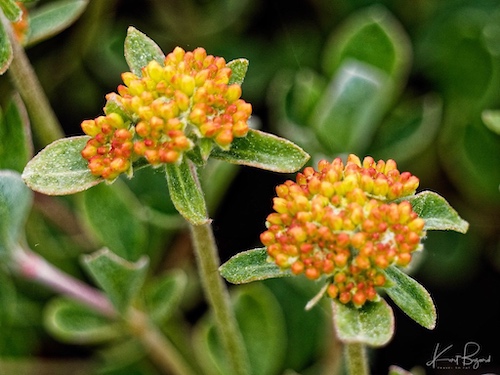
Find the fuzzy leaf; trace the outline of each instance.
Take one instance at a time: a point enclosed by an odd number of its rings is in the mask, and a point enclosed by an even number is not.
[[[32,151],[31,134],[27,114],[22,101],[19,96],[15,96],[9,103],[6,108],[0,123],[0,143],[3,147],[0,147],[0,169],[11,169],[21,173],[32,155]]]
[[[238,253],[222,265],[220,266],[219,270],[222,276],[228,281],[234,284],[241,284],[265,279],[292,276],[292,273],[288,270],[285,271],[280,269],[275,263],[267,261],[267,252],[265,248],[259,248],[251,250]]]
[[[203,193],[198,183],[193,175],[197,171],[190,169],[195,167],[188,162],[185,157],[180,165],[170,164],[166,164],[166,173],[168,186],[171,199],[176,208],[185,219],[194,225],[201,225],[205,223],[209,220]]]
[[[11,22],[18,22],[22,15],[22,11],[20,7],[18,6],[14,0],[0,0],[0,7],[7,19]]]
[[[187,276],[182,270],[174,270],[167,273],[157,280],[154,281],[146,290],[145,295],[145,299],[148,313],[151,318],[159,324],[165,321],[175,310],[181,302],[187,282]]]
[[[23,182],[20,175],[16,172],[4,170],[0,172],[0,255],[12,249],[18,241],[20,237],[32,203],[33,195]]]
[[[247,136],[234,139],[229,151],[224,151],[219,148],[214,148],[211,155],[215,158],[236,164],[245,165],[276,172],[287,173],[293,173],[300,169],[309,159],[309,155],[303,150],[292,142],[274,135],[256,130],[250,129]]]
[[[368,302],[359,309],[350,305],[345,305],[336,300],[333,300],[333,320],[336,333],[340,341],[348,343],[361,343],[376,347],[386,345],[394,334],[394,317],[392,309],[384,299],[377,302]]]
[[[62,195],[73,194],[87,189],[103,181],[103,179],[93,176],[88,168],[88,163],[80,154],[90,137],[86,136],[73,137],[60,139],[48,145],[35,156],[26,166],[23,172],[22,177],[27,185],[33,190],[48,195]]]
[[[9,67],[11,62],[13,58],[13,53],[11,44],[7,33],[2,23],[0,23],[0,75],[5,73]]]
[[[243,82],[248,69],[249,62],[247,59],[241,58],[240,59],[236,59],[231,61],[227,63],[227,67],[231,68],[232,73],[230,78],[228,84],[237,84],[242,85]]]
[[[28,45],[32,45],[49,38],[61,32],[75,22],[85,10],[88,4],[88,0],[62,0],[48,3],[33,9],[30,13],[30,30],[26,44]]]
[[[104,317],[93,310],[72,300],[64,298],[57,298],[49,302],[44,313],[44,324],[47,330],[61,341],[77,344],[99,344],[113,339],[120,336],[123,329],[117,324]]]
[[[392,265],[385,270],[387,277],[394,284],[389,287],[384,289],[392,300],[412,319],[427,329],[434,329],[436,324],[437,315],[434,303],[431,297],[425,288],[405,273]]]
[[[84,264],[92,276],[105,292],[113,304],[120,313],[125,313],[131,302],[137,295],[143,284],[148,267],[149,262],[147,258],[143,257],[134,263],[129,262],[113,253],[109,250],[105,248],[92,254],[83,257]]]
[[[425,230],[451,230],[462,233],[466,233],[469,226],[468,222],[462,219],[443,197],[436,193],[429,191],[424,191],[411,197],[407,198],[416,213],[425,220]]]
[[[160,47],[151,39],[148,36],[131,26],[128,29],[124,47],[125,57],[128,65],[131,70],[131,72],[140,77],[143,75],[141,69],[146,66],[150,62],[155,60],[163,65],[165,56]]]

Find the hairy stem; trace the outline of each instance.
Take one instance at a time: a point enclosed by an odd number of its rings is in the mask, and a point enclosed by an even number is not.
[[[216,325],[231,367],[233,369],[230,374],[239,375],[245,375],[249,374],[249,363],[242,337],[235,318],[230,301],[228,291],[218,271],[220,264],[219,256],[212,229],[211,223],[200,225],[191,225],[191,234],[196,254],[196,258],[203,287],[209,303],[214,315]]]
[[[54,113],[35,72],[29,61],[24,49],[14,36],[10,23],[0,11],[0,18],[3,25],[8,34],[13,53],[13,59],[9,68],[8,73],[15,87],[21,96],[29,114],[35,136],[42,145],[48,144],[55,140],[63,137],[64,133],[58,120]]]
[[[348,373],[348,374],[353,375],[369,375],[369,368],[367,360],[366,349],[365,345],[360,343],[346,343],[344,347],[344,351]]]

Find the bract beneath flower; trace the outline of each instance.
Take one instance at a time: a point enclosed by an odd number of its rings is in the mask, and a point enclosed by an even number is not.
[[[361,306],[367,301],[379,299],[375,288],[384,286],[386,282],[385,275],[380,271],[392,265],[407,266],[411,260],[413,252],[421,249],[421,238],[425,235],[423,219],[419,218],[408,201],[390,202],[415,193],[419,180],[408,172],[400,173],[394,160],[376,162],[369,156],[362,161],[355,155],[349,155],[347,163],[338,158],[331,163],[323,160],[318,163],[318,170],[308,167],[297,175],[296,182],[290,180],[276,188],[277,196],[274,200],[274,212],[269,215],[266,222],[267,230],[261,234],[261,241],[266,246],[269,257],[282,269],[289,269],[295,274],[303,274],[310,279],[317,279],[326,274],[330,284],[327,289],[327,294],[345,304],[352,302],[356,306]]]
[[[215,57],[207,54],[203,48],[198,48],[191,52],[185,52],[182,48],[178,47],[165,58],[163,65],[154,60],[142,69],[142,77],[129,72],[122,74],[124,84],[118,87],[118,93],[108,94],[107,99],[113,101],[120,109],[120,113],[109,113],[94,120],[87,120],[82,123],[82,130],[92,137],[82,153],[83,157],[89,161],[89,168],[93,174],[108,179],[113,179],[130,168],[131,162],[140,157],[144,157],[149,163],[155,166],[165,163],[179,163],[185,152],[193,149],[201,138],[212,140],[217,147],[228,150],[234,138],[247,136],[248,128],[248,120],[252,111],[252,106],[241,99],[241,88],[239,84],[229,84],[232,72],[222,57]],[[117,128],[108,117],[115,115],[121,117],[121,123]]]

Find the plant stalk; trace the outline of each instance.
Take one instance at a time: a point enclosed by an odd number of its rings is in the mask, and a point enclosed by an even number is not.
[[[23,47],[14,36],[10,23],[1,11],[0,18],[4,28],[8,34],[13,53],[13,58],[9,68],[8,73],[15,87],[21,96],[29,114],[34,134],[41,145],[46,145],[64,136],[61,126],[47,98],[35,72],[27,56]]]
[[[344,353],[346,361],[347,373],[351,375],[369,375],[369,369],[366,352],[366,348],[364,344],[358,343],[344,343]]]
[[[211,224],[207,223],[202,225],[190,225],[191,235],[194,247],[202,285],[215,318],[215,322],[232,370],[230,373],[236,375],[247,375],[250,373],[249,368],[249,362],[243,341],[231,304],[228,291],[221,276],[219,274],[218,270],[220,262]]]

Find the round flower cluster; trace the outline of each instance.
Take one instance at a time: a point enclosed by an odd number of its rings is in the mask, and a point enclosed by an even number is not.
[[[323,160],[318,163],[318,172],[309,166],[297,175],[296,183],[290,180],[276,188],[277,195],[273,202],[274,212],[267,217],[266,225],[267,230],[261,234],[261,241],[266,246],[269,257],[282,269],[290,269],[293,274],[303,274],[310,279],[317,279],[324,275],[328,278],[327,294],[345,304],[350,302],[359,307],[379,297],[375,289],[386,285],[386,279],[382,270],[394,264],[400,266],[408,265],[414,251],[421,249],[420,239],[425,235],[423,218],[419,218],[408,201],[394,202],[395,199],[414,194],[419,183],[419,179],[408,172],[400,173],[394,160],[375,162],[373,158],[367,157],[361,162],[357,156],[350,154],[345,165],[339,157],[331,163]]]
[[[107,100],[117,104],[121,114],[113,113],[83,122],[82,127],[84,132],[92,137],[81,155],[89,161],[89,168],[94,175],[110,180],[130,169],[131,161],[143,156],[153,166],[165,163],[175,163],[180,161],[184,153],[195,147],[196,141],[201,138],[211,139],[218,147],[228,151],[235,137],[245,137],[248,131],[248,120],[252,111],[252,106],[241,99],[241,88],[239,84],[230,84],[231,70],[222,57],[215,57],[207,54],[203,48],[198,48],[191,52],[186,52],[178,46],[164,58],[164,64],[153,61],[143,68],[141,77],[129,72],[122,74],[123,85],[118,86],[118,93],[107,94]],[[116,116],[121,117],[121,121],[116,120]]]

